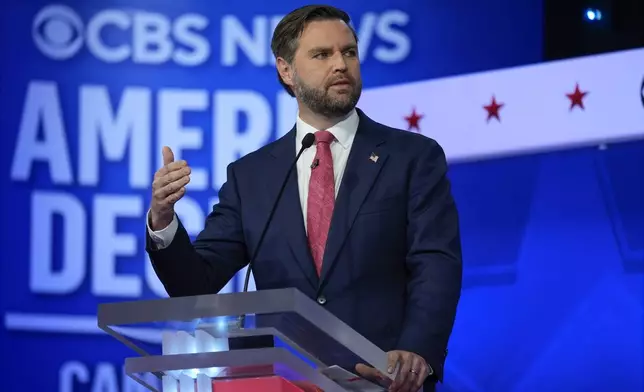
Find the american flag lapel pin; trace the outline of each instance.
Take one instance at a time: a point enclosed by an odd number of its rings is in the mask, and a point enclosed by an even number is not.
[[[374,153],[372,152],[369,159],[375,163],[377,162],[379,157]]]

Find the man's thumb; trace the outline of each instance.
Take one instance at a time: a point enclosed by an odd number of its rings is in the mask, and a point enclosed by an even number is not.
[[[379,371],[372,367],[361,363],[360,363],[355,366],[355,370],[358,375],[372,381],[381,380],[385,377],[381,375]]]
[[[162,150],[163,160],[164,165],[167,165],[174,161],[174,155],[172,151],[168,146],[164,146]]]

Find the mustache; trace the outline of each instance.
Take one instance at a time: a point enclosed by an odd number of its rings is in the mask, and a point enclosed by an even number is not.
[[[330,87],[335,84],[339,82],[346,82],[352,85],[355,85],[355,80],[350,76],[346,75],[344,76],[335,78],[327,83],[327,87]]]

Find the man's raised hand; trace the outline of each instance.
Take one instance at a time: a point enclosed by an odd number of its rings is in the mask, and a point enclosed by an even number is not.
[[[190,176],[191,170],[185,160],[174,161],[174,155],[171,149],[165,146],[162,151],[164,165],[155,173],[152,185],[152,199],[150,211],[150,226],[152,230],[157,231],[165,228],[172,222],[174,215],[174,205],[186,192],[185,186],[190,182]]]

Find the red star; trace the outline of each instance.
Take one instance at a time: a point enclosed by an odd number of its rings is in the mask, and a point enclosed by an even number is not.
[[[410,130],[414,128],[418,131],[420,131],[419,125],[419,121],[425,116],[421,114],[417,114],[415,108],[412,109],[412,114],[404,117],[407,122],[408,122],[408,130]]]
[[[579,90],[579,85],[577,82],[574,92],[570,94],[566,94],[567,97],[571,100],[570,111],[576,106],[579,106],[582,110],[586,110],[585,109],[583,102],[583,98],[589,93],[587,91],[583,92]]]
[[[487,112],[488,114],[487,119],[488,123],[492,117],[496,118],[500,123],[499,111],[504,105],[504,103],[497,103],[497,102],[494,95],[493,95],[491,103],[489,105],[485,105],[484,108]]]

